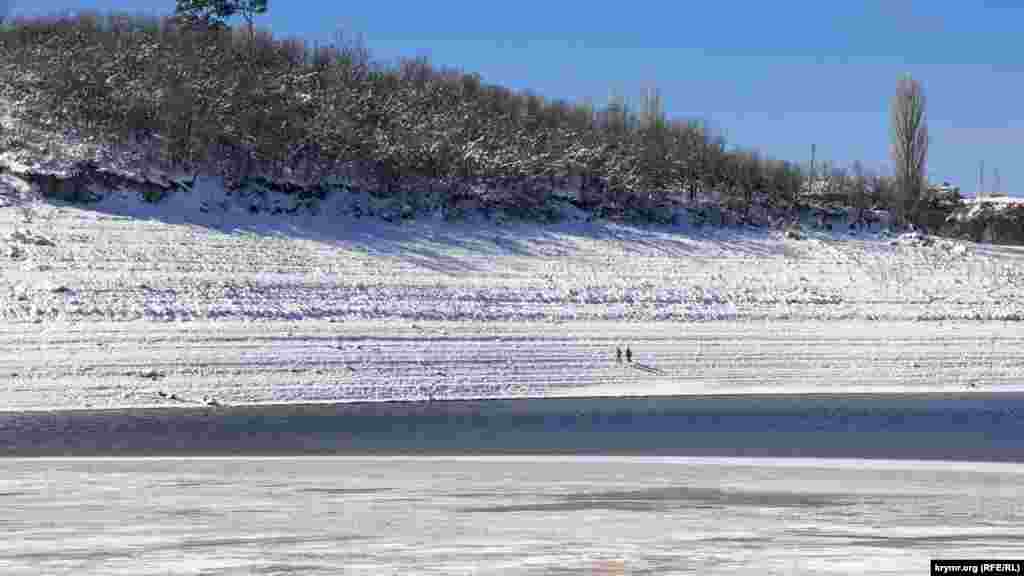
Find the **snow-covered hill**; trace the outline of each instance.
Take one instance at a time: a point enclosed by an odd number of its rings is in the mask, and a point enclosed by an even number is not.
[[[333,192],[311,209],[294,205],[296,196],[264,190],[262,206],[283,206],[281,213],[252,212],[251,199],[204,178],[156,203],[144,202],[140,189],[94,190],[103,199],[86,205],[43,201],[28,174],[64,169],[8,154],[1,157],[0,212],[0,407],[12,409],[215,402],[333,401],[531,395],[1024,389],[1021,319],[1024,315],[1024,250],[918,236],[811,232],[805,240],[790,239],[775,230],[627,226],[577,218],[553,225],[475,221],[454,223],[428,216],[400,223],[355,214],[373,212],[373,197],[353,192]],[[108,164],[104,169],[135,180],[167,183],[167,178]],[[638,358],[632,366],[615,363],[614,349],[629,344]]]

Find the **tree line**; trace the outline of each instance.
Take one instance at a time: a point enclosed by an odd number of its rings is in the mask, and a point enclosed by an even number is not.
[[[433,65],[421,57],[388,64],[374,61],[364,44],[339,35],[327,46],[276,37],[259,28],[233,29],[209,10],[204,17],[81,14],[12,19],[0,29],[0,92],[27,122],[56,124],[103,141],[154,145],[167,165],[219,175],[234,186],[257,174],[273,177],[290,173],[315,182],[335,175],[359,175],[380,195],[408,195],[434,188],[453,198],[485,194],[488,203],[528,210],[541,207],[554,190],[574,181],[580,205],[606,217],[655,219],[666,204],[698,201],[705,190],[718,190],[722,201],[742,211],[760,199],[782,208],[798,203],[807,188],[807,171],[797,162],[764,158],[758,151],[728,148],[724,138],[700,120],[667,118],[659,92],[649,91],[634,110],[622,96],[599,108],[587,103],[572,103],[485,83],[479,75]],[[898,189],[893,178],[869,173],[856,163],[851,171],[826,167],[815,181],[866,206],[889,206]],[[248,6],[259,10],[260,0],[249,0]]]

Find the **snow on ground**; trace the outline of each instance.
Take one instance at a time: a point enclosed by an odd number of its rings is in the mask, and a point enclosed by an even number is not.
[[[993,215],[1005,215],[1024,206],[1024,199],[1017,197],[986,197],[984,198],[971,198],[965,200],[965,208],[954,213],[954,218],[962,222],[978,219],[982,215],[986,213]]]
[[[195,575],[204,573],[481,574],[524,575],[543,573],[602,574],[927,574],[930,558],[1019,558],[1024,467],[1006,464],[853,460],[581,457],[563,456],[430,458],[414,457],[360,458],[16,459],[1,460],[5,537],[0,543],[0,567],[8,575],[65,574]]]
[[[973,384],[980,390],[1020,390],[1024,368],[1019,352],[1022,338],[1015,324],[836,321],[714,322],[691,324],[660,322],[475,323],[465,322],[327,321],[242,321],[88,323],[8,326],[0,333],[0,391],[6,408],[73,407],[104,407],[202,402],[207,395],[229,404],[267,402],[381,400],[471,397],[809,392],[813,393],[963,391]],[[636,352],[633,366],[614,363],[614,345],[628,342]],[[160,392],[177,395],[178,400],[160,397]]]
[[[38,202],[22,180],[5,173],[0,180],[0,287],[0,396],[10,409],[218,402],[338,401],[503,396],[892,391],[1024,389],[1023,333],[1017,323],[1024,315],[1024,250],[923,237],[813,233],[805,240],[786,239],[777,231],[635,227],[605,223],[570,222],[557,225],[448,223],[432,219],[396,224],[341,213],[359,195],[338,193],[322,203],[318,214],[253,214],[209,180],[154,205],[141,201],[135,192],[108,193],[100,203],[82,206]],[[616,364],[614,349],[628,344],[637,353],[634,365]]]
[[[1003,205],[1003,206],[1019,204],[1024,204],[1024,199],[1016,196],[986,196],[981,198],[973,197],[964,199],[965,204],[982,204]]]

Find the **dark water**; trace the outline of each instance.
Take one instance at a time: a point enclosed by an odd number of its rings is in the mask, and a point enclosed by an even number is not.
[[[334,454],[593,454],[812,457],[1024,461],[1024,393],[1001,394],[760,396],[535,399],[320,405],[291,405],[0,413],[0,456]]]

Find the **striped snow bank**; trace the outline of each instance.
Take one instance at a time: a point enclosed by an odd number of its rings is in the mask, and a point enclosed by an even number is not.
[[[320,216],[251,215],[242,210],[202,213],[196,207],[201,189],[152,206],[129,194],[114,194],[92,207],[31,203],[0,208],[0,398],[5,409],[104,407],[153,404],[379,400],[472,397],[771,392],[863,392],[1010,390],[1024,387],[1022,340],[1024,250],[912,236],[858,238],[823,235],[800,241],[761,231],[690,231],[579,223],[552,226],[459,224],[425,221],[401,224]],[[636,354],[636,366],[615,364],[614,347],[629,344]]]

